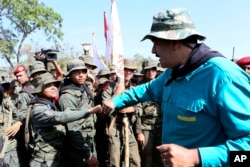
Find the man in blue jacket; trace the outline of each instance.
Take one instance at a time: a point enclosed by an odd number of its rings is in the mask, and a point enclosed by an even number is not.
[[[156,14],[153,18],[153,22],[150,33],[145,36],[142,40],[149,39],[153,42],[152,52],[158,57],[163,68],[168,68],[164,73],[152,81],[131,89],[109,100],[103,102],[104,109],[107,112],[113,109],[133,105],[139,102],[152,101],[162,103],[162,145],[157,147],[161,154],[162,160],[166,166],[229,166],[230,159],[230,151],[235,150],[250,150],[250,110],[249,106],[250,96],[250,78],[246,73],[233,62],[223,57],[219,52],[211,50],[206,44],[199,42],[206,38],[196,31],[194,24],[187,10],[185,9],[172,9]]]

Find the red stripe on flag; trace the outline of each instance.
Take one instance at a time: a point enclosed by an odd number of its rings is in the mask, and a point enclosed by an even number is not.
[[[106,17],[106,12],[104,12],[104,34],[106,42],[107,42],[107,35],[109,28]]]

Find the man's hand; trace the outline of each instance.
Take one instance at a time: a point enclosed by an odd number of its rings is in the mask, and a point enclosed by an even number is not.
[[[164,144],[160,146],[158,146],[156,147],[159,152],[160,150],[161,157],[164,164],[164,166],[171,166],[175,167],[176,166],[189,167],[193,167],[200,164],[200,161],[198,149],[188,149],[178,145],[174,144]]]
[[[14,123],[12,126],[8,127],[5,134],[10,137],[15,136],[20,129],[20,128],[22,124],[19,120],[18,122]]]
[[[93,107],[88,110],[88,112],[92,114],[97,113],[102,113],[103,111],[102,107],[100,106],[102,105],[97,105]]]
[[[35,58],[38,60],[44,61],[45,59],[45,55],[41,52],[37,52],[39,53],[35,54]]]
[[[109,113],[115,109],[115,108],[114,104],[112,100],[104,100],[103,103],[103,105],[102,105],[104,113]]]
[[[145,138],[143,134],[141,133],[137,135],[137,140],[139,144],[144,145],[145,141]]]

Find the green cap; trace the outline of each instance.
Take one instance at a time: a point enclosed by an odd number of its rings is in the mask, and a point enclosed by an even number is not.
[[[145,60],[142,64],[142,65],[143,70],[151,69],[152,68],[156,68],[157,70],[157,66],[158,62],[151,60]]]
[[[110,74],[110,70],[108,69],[103,69],[99,70],[99,71],[97,75],[98,77],[106,75],[109,75]]]
[[[135,65],[133,60],[129,59],[124,59],[124,68],[134,70],[136,70],[137,67]]]
[[[80,56],[79,59],[83,61],[84,61],[85,64],[93,66],[95,70],[97,67],[94,63],[93,58],[94,57],[87,55],[83,56]]]
[[[76,70],[82,70],[87,69],[84,62],[76,58],[71,60],[70,60],[67,65],[67,73],[64,75],[67,76],[73,71]]]
[[[10,87],[12,88],[17,87],[17,81],[18,80],[14,79],[10,81]]]
[[[187,9],[183,8],[178,8],[180,9],[171,9],[167,10],[164,12],[160,12],[157,14],[153,16],[153,22],[151,28],[151,32],[145,36],[142,40],[142,41],[146,39],[152,39],[152,37],[154,37],[169,40],[180,40],[185,39],[191,36],[197,36],[198,41],[199,40],[204,40],[206,37],[202,35],[196,31],[195,26],[189,14]]]
[[[113,73],[117,73],[117,69],[116,65],[112,65],[110,69],[110,73],[113,74]]]
[[[29,66],[30,76],[33,77],[31,76],[38,72],[47,72],[47,69],[46,71],[45,66],[43,62],[39,61],[35,61],[34,64],[33,64]]]
[[[137,68],[134,72],[134,76],[143,76],[143,70],[141,68]]]
[[[35,88],[33,94],[36,94],[42,92],[46,85],[50,83],[55,83],[57,86],[58,88],[60,84],[60,81],[59,80],[55,80],[53,76],[49,73],[47,72],[43,74],[34,78],[32,81],[32,83]]]
[[[101,85],[107,82],[108,81],[110,80],[106,79],[108,78],[102,77],[98,79],[99,84]]]

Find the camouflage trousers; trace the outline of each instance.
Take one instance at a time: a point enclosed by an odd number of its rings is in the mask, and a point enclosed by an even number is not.
[[[63,167],[64,165],[63,158],[65,157],[63,157],[61,152],[52,152],[44,154],[45,153],[39,152],[41,153],[36,153],[33,157],[30,163],[30,166],[33,167]],[[46,157],[46,159],[43,158]]]
[[[9,164],[9,167],[16,167],[20,166],[19,160],[16,147],[17,145],[15,140],[11,140],[13,141],[8,141],[7,147],[5,151],[4,158],[4,162]],[[4,142],[2,134],[0,136],[0,149],[2,152],[2,149]]]
[[[21,166],[19,162],[19,160],[16,148],[10,151],[5,153],[4,160],[5,162],[9,164],[9,167],[17,167]]]
[[[124,129],[122,125],[123,124],[115,124],[113,128],[110,137],[110,145],[109,154],[110,152],[109,165],[111,167],[122,167],[124,163],[124,145],[125,147],[124,138]],[[130,125],[128,130],[129,134],[129,166],[132,167],[140,167],[140,158],[138,146],[137,142],[134,136],[133,130],[132,129]]]

